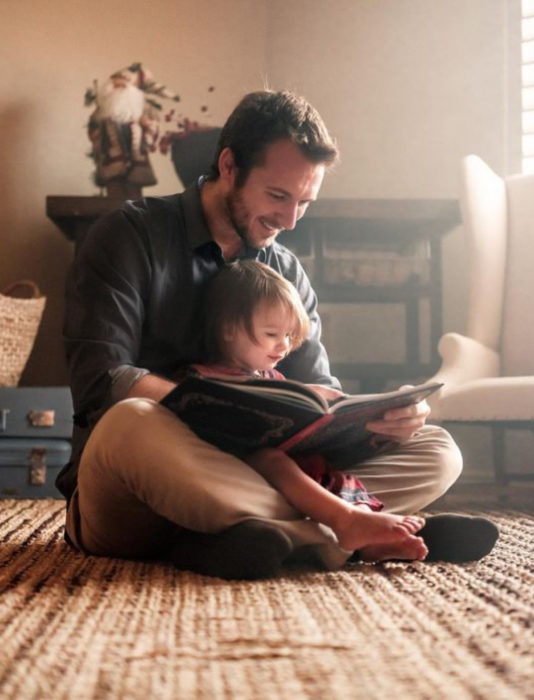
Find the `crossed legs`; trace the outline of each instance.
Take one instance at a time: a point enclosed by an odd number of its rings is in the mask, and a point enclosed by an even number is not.
[[[146,399],[130,399],[115,405],[99,421],[85,448],[80,465],[77,495],[72,500],[67,519],[68,534],[77,546],[92,554],[132,558],[150,556],[165,551],[173,537],[182,529],[215,534],[249,520],[261,521],[277,528],[288,538],[294,551],[304,548],[312,552],[328,568],[338,568],[351,553],[341,548],[332,530],[328,527],[305,518],[278,493],[263,477],[242,461],[200,440],[170,412],[154,402]],[[423,508],[444,493],[461,472],[461,458],[457,447],[445,431],[435,426],[427,426],[412,440],[359,465],[355,471],[370,492],[375,494],[385,505],[385,510],[392,513],[413,513]]]

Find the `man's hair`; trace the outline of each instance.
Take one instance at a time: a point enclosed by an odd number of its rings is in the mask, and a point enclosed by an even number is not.
[[[287,139],[299,147],[303,155],[313,164],[333,165],[338,157],[338,149],[317,110],[304,99],[288,91],[277,92],[266,90],[247,94],[239,103],[229,117],[222,129],[209,175],[209,179],[217,179],[219,175],[218,159],[222,151],[227,147],[231,149],[238,172],[236,187],[242,186],[246,180],[251,169],[262,164],[267,147],[277,141]]]
[[[227,264],[208,280],[203,295],[202,321],[203,325],[202,341],[204,361],[219,362],[225,359],[224,331],[228,328],[242,327],[253,341],[255,340],[253,329],[253,315],[262,304],[284,307],[292,316],[294,323],[293,334],[291,338],[291,351],[297,348],[308,338],[310,326],[309,318],[297,290],[291,283],[270,267],[260,262],[249,260],[241,260]]]

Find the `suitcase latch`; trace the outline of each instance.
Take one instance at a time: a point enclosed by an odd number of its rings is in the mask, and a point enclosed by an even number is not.
[[[0,409],[0,432],[5,432],[7,428],[7,416],[10,411],[10,409]]]
[[[46,449],[42,448],[35,448],[31,450],[29,461],[29,484],[38,486],[46,484]]]
[[[55,423],[55,410],[30,410],[27,416],[30,423],[32,427],[53,427]]]

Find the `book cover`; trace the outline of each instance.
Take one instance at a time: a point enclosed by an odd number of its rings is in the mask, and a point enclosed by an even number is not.
[[[376,450],[371,433],[364,428],[369,421],[380,418],[387,410],[415,403],[425,398],[443,385],[436,383],[427,383],[412,388],[377,394],[346,396],[329,403],[308,386],[291,380],[240,379],[222,380],[197,376],[189,376],[161,400],[161,404],[172,411],[200,437],[226,451],[242,456],[262,447],[277,447],[294,456],[301,454],[323,454],[332,464],[342,468]]]

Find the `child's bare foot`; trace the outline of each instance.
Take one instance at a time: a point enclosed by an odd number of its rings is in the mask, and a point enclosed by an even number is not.
[[[349,506],[341,515],[332,527],[337,536],[339,544],[343,549],[352,550],[358,550],[371,545],[377,545],[394,544],[402,541],[409,537],[422,528],[425,522],[423,518],[416,516],[404,516],[372,511],[365,506]]]
[[[377,562],[391,560],[424,560],[428,553],[428,548],[421,537],[410,536],[396,543],[388,544],[380,544],[372,545],[359,549],[358,554],[361,561],[370,562]]]

